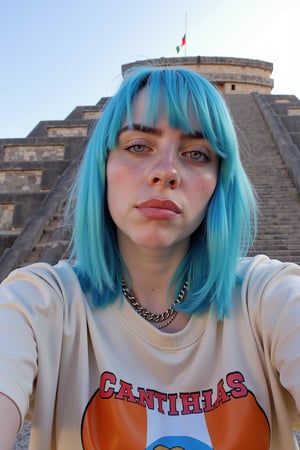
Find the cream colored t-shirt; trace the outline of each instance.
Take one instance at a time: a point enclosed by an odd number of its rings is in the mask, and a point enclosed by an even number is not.
[[[72,268],[66,261],[53,267],[40,263],[15,271],[4,281],[0,290],[0,390],[18,404],[22,417],[32,421],[31,450],[161,450],[165,449],[264,450],[297,449],[291,426],[300,428],[300,268],[292,264],[283,264],[260,256],[241,260],[237,274],[241,282],[236,284],[233,294],[233,305],[230,317],[218,322],[212,310],[202,316],[193,315],[183,331],[168,334],[156,329],[139,316],[125,300],[119,298],[114,305],[104,308],[91,308]]]

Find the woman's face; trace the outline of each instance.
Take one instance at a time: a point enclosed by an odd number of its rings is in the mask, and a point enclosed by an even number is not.
[[[182,130],[169,127],[166,117],[163,113],[154,127],[142,127],[143,112],[147,106],[146,94],[141,92],[133,109],[133,119],[134,129],[129,129],[126,120],[121,130],[116,147],[109,154],[107,165],[107,187],[108,205],[111,216],[116,225],[120,249],[127,245],[155,249],[175,249],[180,247],[187,250],[191,235],[198,227],[204,218],[209,201],[216,187],[218,170],[218,156],[210,147],[199,130],[195,130],[195,135],[185,134]]]

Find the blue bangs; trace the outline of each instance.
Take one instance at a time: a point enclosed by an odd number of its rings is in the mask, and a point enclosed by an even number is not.
[[[232,150],[232,142],[227,142],[235,139],[235,134],[227,108],[217,89],[209,81],[198,75],[187,70],[155,69],[143,69],[137,72],[132,83],[128,79],[128,86],[123,86],[126,90],[126,111],[123,112],[121,121],[126,119],[129,125],[133,125],[132,113],[138,95],[144,87],[146,101],[142,124],[146,126],[155,125],[160,118],[162,114],[166,115],[170,127],[181,130],[186,133],[192,134],[201,131],[215,152],[223,158],[228,157]],[[117,142],[113,141],[111,149]],[[139,84],[135,78],[139,78]],[[226,133],[223,127],[227,128]]]

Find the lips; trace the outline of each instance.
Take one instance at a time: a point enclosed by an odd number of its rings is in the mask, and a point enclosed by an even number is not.
[[[177,217],[181,213],[181,209],[177,204],[170,200],[166,199],[162,199],[152,198],[141,203],[136,206],[137,210],[144,216],[149,219],[164,220],[171,220]]]
[[[178,214],[182,211],[181,210],[176,203],[175,203],[170,200],[154,199],[150,199],[146,201],[141,203],[136,207],[143,209],[147,208],[160,209],[168,210]]]

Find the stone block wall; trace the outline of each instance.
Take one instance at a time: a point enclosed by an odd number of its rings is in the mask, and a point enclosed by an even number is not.
[[[40,127],[42,136],[37,136],[20,139],[14,139],[0,140],[0,257],[4,251],[12,246],[28,220],[37,215],[48,194],[52,189],[58,179],[64,172],[72,160],[79,157],[84,148],[87,134],[91,120],[90,119],[78,127],[73,124],[57,123],[48,132],[43,123]]]
[[[41,145],[16,145],[10,144],[12,145],[4,145],[2,149],[2,155],[3,161],[45,161],[55,161],[64,159],[64,155],[65,147],[63,144]]]
[[[0,193],[13,192],[39,192],[41,184],[42,170],[0,170]]]
[[[248,94],[254,92],[258,92],[264,94],[270,94],[273,87],[273,81],[270,77],[274,66],[270,63],[262,61],[242,58],[208,57],[197,56],[197,57],[164,58],[145,60],[123,65],[122,72],[126,78],[126,72],[134,67],[141,66],[178,67],[185,67],[193,71],[203,75],[218,86],[220,90],[227,94]]]
[[[0,204],[0,229],[5,231],[10,230],[13,228],[13,217],[15,205],[14,203],[2,203],[4,204]]]
[[[109,99],[105,96],[96,105],[76,107],[64,121],[40,121],[26,138],[10,139],[0,139],[0,264],[1,279],[16,266],[26,264],[28,254],[32,252],[41,260],[54,263],[62,253],[67,244],[64,240],[63,234],[58,238],[57,230],[64,228],[56,223],[61,219],[59,213],[71,184],[78,169],[78,164],[94,127]],[[53,234],[54,243],[49,244],[46,237],[49,233]],[[45,239],[40,239],[44,235]]]

